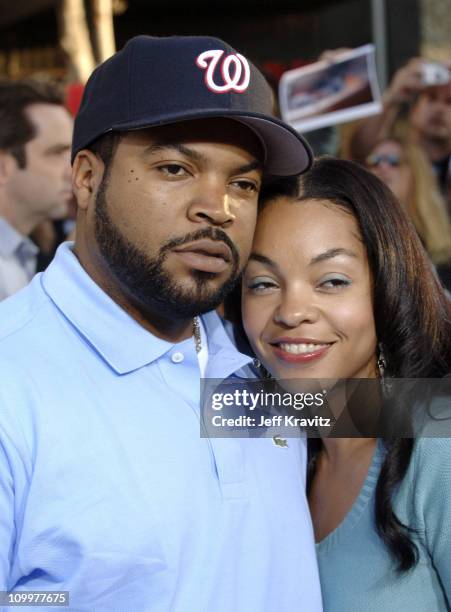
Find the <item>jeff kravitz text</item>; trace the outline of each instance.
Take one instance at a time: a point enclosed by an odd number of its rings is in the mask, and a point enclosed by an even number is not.
[[[332,423],[330,418],[320,417],[316,416],[307,418],[296,417],[292,415],[276,415],[268,417],[263,415],[258,418],[242,415],[235,417],[225,417],[217,414],[212,417],[211,422],[214,427],[222,427],[243,428],[262,427],[269,428],[286,427],[301,428],[310,427],[330,427]]]

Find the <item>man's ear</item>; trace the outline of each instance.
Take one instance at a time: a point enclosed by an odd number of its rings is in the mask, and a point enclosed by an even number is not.
[[[77,153],[72,170],[72,182],[73,190],[77,200],[79,209],[87,210],[101,183],[105,170],[105,166],[102,160],[92,152],[86,149],[84,149]]]
[[[0,149],[0,186],[4,186],[7,184],[11,177],[18,168],[18,164],[17,161],[11,153],[7,151]]]

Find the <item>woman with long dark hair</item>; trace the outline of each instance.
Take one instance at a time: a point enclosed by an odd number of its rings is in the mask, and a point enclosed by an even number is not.
[[[252,254],[243,278],[243,323],[254,352],[273,377],[280,379],[371,379],[442,378],[451,372],[451,305],[432,271],[430,262],[415,231],[399,203],[381,181],[356,163],[322,157],[300,181],[298,196],[278,196],[264,200],[259,218]],[[447,439],[390,437],[362,437],[310,439],[309,497],[326,612],[374,611],[385,610],[432,612],[451,610],[451,441]]]

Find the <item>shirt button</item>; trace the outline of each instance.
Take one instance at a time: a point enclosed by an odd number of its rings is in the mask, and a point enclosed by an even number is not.
[[[171,359],[173,363],[179,363],[183,361],[184,359],[184,357],[183,353],[180,352],[176,352],[172,354]]]

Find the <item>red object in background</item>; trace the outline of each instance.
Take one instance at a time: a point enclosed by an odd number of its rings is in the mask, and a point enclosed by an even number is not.
[[[275,61],[268,60],[264,62],[261,66],[263,71],[267,77],[271,77],[277,83],[281,76],[286,69],[284,63]]]
[[[80,83],[72,83],[67,86],[66,91],[66,98],[65,103],[66,107],[74,118],[79,109],[84,89],[84,86]]]
[[[311,60],[307,60],[298,58],[294,58],[289,64],[289,67],[286,69],[289,70],[308,65],[317,61],[316,59]]]
[[[316,60],[306,60],[298,58],[286,62],[267,60],[260,65],[262,71],[268,80],[275,86],[277,85],[281,77],[284,72],[292,69],[307,65],[308,64]]]

